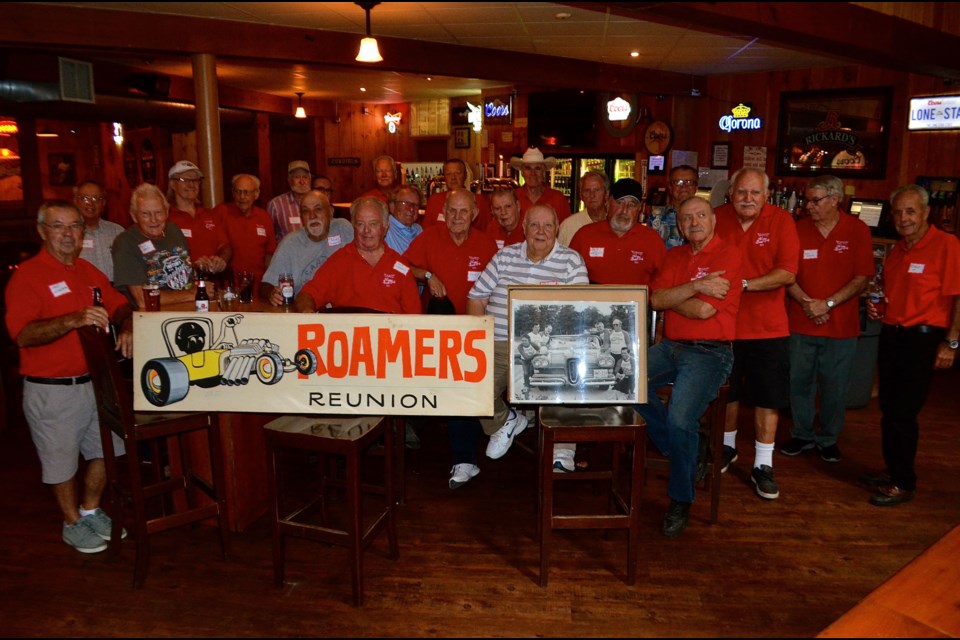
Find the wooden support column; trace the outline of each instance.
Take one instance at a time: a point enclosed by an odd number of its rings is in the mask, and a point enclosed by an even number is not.
[[[264,207],[268,201],[279,193],[274,188],[271,161],[270,128],[270,114],[265,112],[256,112],[256,141],[258,160],[258,176],[261,182],[260,187],[261,197],[260,206]]]
[[[309,116],[309,131],[311,146],[310,153],[311,159],[310,163],[314,176],[327,174],[326,160],[325,127],[323,118],[319,117]]]
[[[218,88],[216,73],[216,57],[211,54],[192,54],[192,62],[196,103],[196,122],[198,151],[200,167],[205,177],[202,190],[203,203],[207,207],[212,207],[223,202],[224,185],[221,152],[221,134],[220,130]]]
[[[32,117],[18,116],[17,120],[19,131],[18,137],[24,207],[28,218],[35,218],[40,205],[44,200],[42,187],[40,150],[36,135],[36,122]]]

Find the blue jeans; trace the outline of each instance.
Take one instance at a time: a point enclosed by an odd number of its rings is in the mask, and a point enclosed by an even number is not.
[[[694,483],[699,435],[699,420],[730,373],[733,363],[733,354],[730,346],[684,343],[665,339],[649,349],[647,358],[648,384],[648,403],[635,407],[647,423],[647,433],[653,443],[663,455],[670,457],[670,468],[668,492],[671,499],[686,503],[693,502],[695,495]],[[673,382],[672,396],[667,408],[656,395],[656,390]]]
[[[812,441],[823,447],[835,445],[845,423],[846,396],[857,347],[857,338],[834,338],[796,334],[790,334],[790,396],[793,425],[790,434],[793,438]],[[814,420],[816,412],[816,398],[818,390],[820,396],[819,431],[814,433]]]

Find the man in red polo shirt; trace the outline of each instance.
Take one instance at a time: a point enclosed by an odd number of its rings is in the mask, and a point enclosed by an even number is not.
[[[669,250],[660,270],[653,280],[650,304],[654,309],[665,311],[664,339],[649,349],[647,359],[648,383],[648,403],[636,407],[647,423],[647,433],[660,451],[671,458],[668,491],[671,501],[661,527],[662,534],[669,537],[678,537],[687,525],[689,510],[695,496],[695,483],[698,467],[699,421],[733,367],[732,339],[736,336],[736,319],[740,302],[741,256],[739,250],[714,234],[715,216],[708,201],[692,196],[680,204],[677,221],[688,243]],[[665,407],[656,394],[657,389],[671,383],[673,387],[669,407]]]
[[[421,305],[415,277],[408,261],[383,242],[389,223],[387,204],[377,198],[367,197],[354,201],[351,207],[351,218],[354,229],[354,242],[337,251],[319,268],[312,279],[303,286],[295,301],[297,310],[301,312],[313,312],[329,304],[334,307],[363,307],[387,313],[421,313]]]
[[[260,180],[251,174],[238,174],[232,178],[232,193],[234,202],[221,204],[218,208],[226,227],[227,234],[234,252],[230,267],[235,271],[248,271],[254,274],[257,281],[261,280],[264,273],[277,246],[274,228],[269,214],[255,204],[260,192]]]
[[[790,439],[779,451],[790,457],[818,447],[824,462],[840,462],[841,456],[837,440],[844,426],[847,387],[852,373],[858,337],[860,333],[859,298],[874,270],[870,230],[862,221],[839,210],[838,206],[843,194],[843,182],[834,176],[816,176],[805,187],[805,201],[808,214],[796,223],[800,244],[800,259],[796,282],[787,289],[790,332],[790,403],[793,420]],[[819,432],[813,428],[819,394]]]
[[[23,408],[42,467],[42,481],[51,486],[64,518],[62,533],[63,541],[84,554],[104,551],[111,536],[112,521],[99,507],[106,480],[97,408],[87,363],[75,329],[85,326],[107,327],[110,320],[120,325],[116,347],[126,358],[132,355],[132,310],[125,297],[113,288],[105,275],[90,263],[78,257],[82,249],[84,222],[78,209],[67,201],[48,201],[39,208],[36,226],[44,244],[38,255],[22,263],[12,276],[5,292],[7,329],[20,348],[20,371],[25,377],[23,388]],[[80,453],[86,461],[81,498],[78,503],[76,480]],[[93,287],[100,288],[102,306],[93,305]],[[114,435],[114,447],[119,455],[125,453],[122,442]]]
[[[493,239],[483,232],[472,227],[472,222],[480,214],[473,194],[464,188],[448,192],[443,210],[445,225],[433,224],[414,240],[404,255],[413,264],[413,271],[418,280],[425,281],[431,295],[435,298],[449,298],[457,314],[467,314],[467,295],[491,259],[497,252],[497,246]],[[477,445],[482,429],[478,419],[452,417],[446,422],[452,457],[451,477],[448,484],[451,489],[457,488],[473,479],[479,472],[477,465]]]
[[[444,162],[442,170],[447,190],[431,194],[428,200],[423,218],[420,222],[425,229],[439,222],[444,222],[444,205],[450,193],[457,189],[468,189],[466,182],[467,175],[466,164],[460,158],[450,158]],[[486,198],[481,194],[474,195],[479,214],[474,219],[472,225],[475,229],[487,230],[492,222],[490,206]]]
[[[606,219],[591,223],[581,228],[574,234],[569,247],[579,253],[585,261],[591,284],[649,284],[658,270],[666,254],[666,246],[657,232],[638,222],[642,198],[642,186],[635,180],[626,178],[617,181],[612,187]]]
[[[868,302],[868,313],[871,318],[882,320],[878,359],[879,398],[881,413],[882,452],[886,468],[885,473],[864,475],[861,480],[877,489],[869,501],[876,506],[894,506],[912,499],[916,486],[915,459],[919,436],[918,416],[926,399],[933,370],[951,368],[960,347],[960,239],[929,224],[929,193],[915,184],[896,189],[890,197],[892,219],[900,239],[887,256],[883,270],[886,310]]]
[[[534,204],[548,204],[557,214],[560,224],[571,215],[570,203],[569,198],[560,191],[548,186],[548,172],[556,163],[556,158],[550,157],[544,158],[543,153],[535,147],[529,147],[521,158],[512,158],[510,162],[512,168],[520,170],[525,184],[516,190],[517,199],[520,205],[520,218]]]
[[[743,167],[731,178],[731,202],[716,209],[716,233],[725,241],[740,248],[743,261],[741,284],[743,295],[738,314],[734,366],[731,376],[722,467],[725,471],[737,458],[736,439],[739,403],[745,385],[754,406],[755,448],[756,454],[751,478],[760,497],[771,500],[779,496],[772,459],[780,410],[789,404],[789,325],[786,312],[785,289],[794,283],[799,261],[799,241],[792,216],[786,211],[766,202],[769,191],[769,179],[763,171]]]
[[[493,192],[490,197],[491,205],[491,213],[496,224],[492,225],[489,230],[499,249],[515,244],[522,243],[525,239],[524,228],[521,223],[520,206],[514,190],[501,189]]]
[[[204,208],[199,202],[200,186],[204,176],[197,166],[188,161],[179,161],[168,171],[169,185],[167,196],[169,203],[169,221],[176,225],[182,232],[187,241],[193,266],[213,274],[222,272],[230,262],[233,252],[221,214],[216,210]]]

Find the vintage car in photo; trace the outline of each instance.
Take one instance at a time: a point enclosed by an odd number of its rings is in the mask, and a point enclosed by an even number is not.
[[[553,335],[544,349],[532,359],[533,373],[530,378],[530,388],[593,388],[605,391],[615,385],[614,367],[615,361],[613,356],[601,349],[599,336],[584,334],[582,335]]]

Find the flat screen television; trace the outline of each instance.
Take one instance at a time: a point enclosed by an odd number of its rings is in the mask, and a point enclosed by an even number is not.
[[[589,149],[596,147],[598,122],[598,105],[599,97],[596,92],[572,90],[559,90],[558,91],[536,92],[528,94],[528,144],[539,148],[572,147]]]

